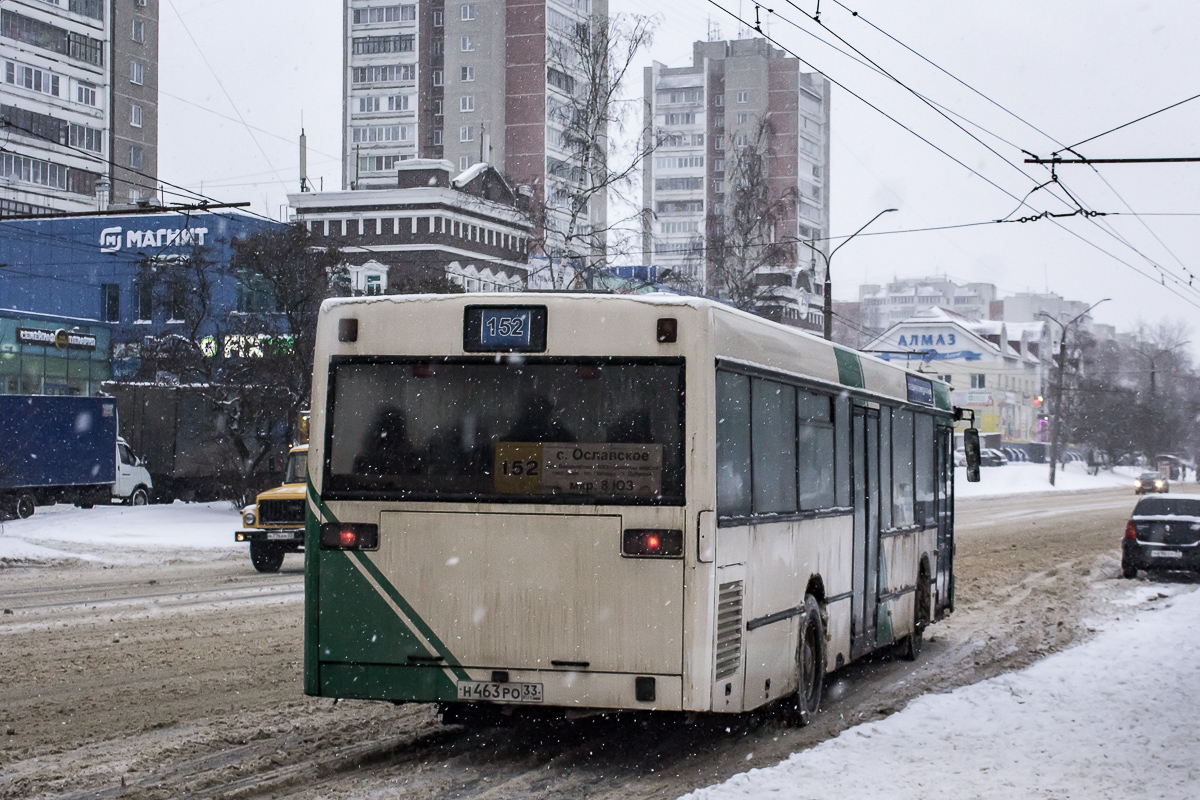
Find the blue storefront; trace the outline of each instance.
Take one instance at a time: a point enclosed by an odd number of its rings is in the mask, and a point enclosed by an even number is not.
[[[147,278],[154,264],[188,256],[200,248],[213,268],[212,304],[223,313],[258,310],[247,307],[248,289],[222,268],[231,256],[231,241],[279,224],[237,213],[192,211],[143,214],[0,221],[0,393],[94,394],[101,380],[134,378],[140,366],[139,351],[145,341],[183,330],[185,325],[152,299],[152,288]]]

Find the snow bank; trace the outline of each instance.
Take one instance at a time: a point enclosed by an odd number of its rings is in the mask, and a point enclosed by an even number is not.
[[[1073,491],[1121,487],[1129,488],[1132,494],[1135,475],[1141,471],[1135,468],[1133,474],[1126,468],[1117,468],[1112,471],[1103,470],[1096,476],[1088,474],[1086,465],[1076,462],[1071,463],[1057,471],[1055,487],[1048,482],[1049,465],[1020,462],[1015,462],[1002,467],[982,467],[980,483],[967,483],[965,468],[959,466],[955,471],[955,492],[957,497],[965,498],[1020,494],[1051,491]]]
[[[691,800],[729,800],[746,797],[809,800],[1012,798],[1196,798],[1200,780],[1200,674],[1200,593],[1172,586],[1184,593],[1154,595],[1158,605],[1127,622],[1118,622],[1087,643],[1052,656],[1024,670],[944,694],[923,696],[887,719],[849,729],[837,737],[770,768],[752,770],[721,784],[685,795]]]
[[[177,502],[170,505],[126,506],[98,506],[88,510],[66,505],[39,507],[31,518],[0,523],[0,564],[48,564],[70,558],[112,561],[160,560],[166,557],[199,557],[221,551],[236,552],[247,550],[247,545],[234,542],[234,533],[240,526],[240,514],[227,502],[188,504]]]

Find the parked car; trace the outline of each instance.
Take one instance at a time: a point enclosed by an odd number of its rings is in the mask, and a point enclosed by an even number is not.
[[[1126,526],[1123,543],[1122,572],[1125,578],[1135,578],[1139,569],[1175,569],[1200,570],[1200,495],[1182,495],[1170,498],[1160,497],[1146,497],[1139,500]]]
[[[1169,493],[1169,481],[1161,472],[1155,471],[1142,472],[1135,482],[1135,494],[1158,493]]]
[[[966,466],[966,457],[965,450],[961,448],[954,450],[953,460],[955,466],[964,467]]]
[[[1008,458],[999,450],[992,448],[983,448],[981,451],[981,466],[1003,466],[1009,463]]]

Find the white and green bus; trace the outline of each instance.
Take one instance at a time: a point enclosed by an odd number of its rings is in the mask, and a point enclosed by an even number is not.
[[[498,294],[332,299],[321,308],[315,357],[306,546],[305,692],[310,695],[440,704],[445,718],[460,719],[486,704],[490,711],[520,707],[742,712],[780,700],[804,722],[817,709],[826,674],[870,652],[897,644],[915,658],[924,628],[953,608],[953,414],[947,385],[804,333],[709,301],[671,296]]]

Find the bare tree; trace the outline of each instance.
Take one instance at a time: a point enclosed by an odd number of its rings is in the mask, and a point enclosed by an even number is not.
[[[171,334],[155,338],[142,348],[140,380],[186,386],[188,391],[200,394],[214,420],[213,439],[229,451],[229,463],[236,466],[227,488],[235,494],[247,493],[262,462],[275,451],[278,437],[267,432],[296,424],[299,411],[309,405],[316,319],[321,302],[328,297],[349,294],[349,283],[339,250],[319,244],[302,226],[294,225],[262,231],[231,242],[233,254],[227,267],[213,262],[206,247],[195,246],[186,256],[143,264],[143,286],[150,286],[156,307],[173,321]],[[220,296],[235,284],[237,294],[235,311],[230,309],[229,298]]]
[[[764,305],[779,298],[780,288],[793,284],[794,240],[778,228],[795,208],[797,200],[794,187],[779,196],[772,196],[768,180],[767,151],[771,128],[769,120],[761,119],[752,136],[742,140],[733,137],[726,143],[726,198],[724,207],[710,210],[707,223],[709,234],[704,258],[707,291],[738,308],[749,311],[761,310]]]
[[[554,288],[590,288],[613,256],[636,249],[640,228],[640,212],[633,211],[610,221],[607,210],[613,205],[641,206],[623,194],[631,189],[644,159],[654,150],[654,137],[643,137],[624,146],[616,146],[638,107],[620,94],[640,52],[651,44],[656,23],[651,17],[635,15],[594,15],[584,22],[553,29],[547,39],[547,81],[551,85],[548,136],[557,137],[557,145],[569,155],[566,160],[552,159],[547,166],[547,180],[529,213],[535,234],[530,249],[548,259],[548,282]],[[610,205],[610,196],[619,202]]]

